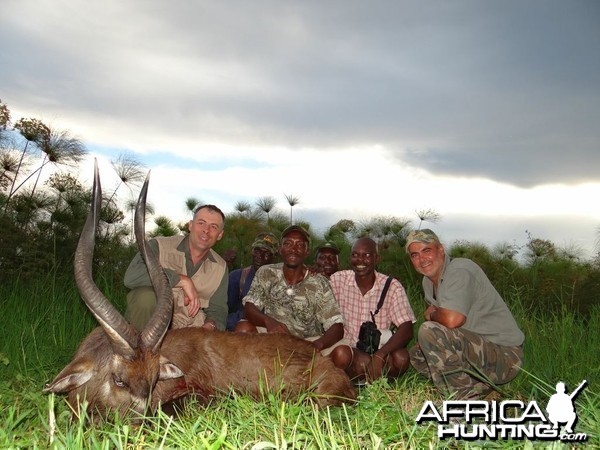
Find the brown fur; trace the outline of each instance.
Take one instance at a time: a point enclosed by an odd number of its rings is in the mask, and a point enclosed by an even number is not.
[[[161,354],[181,369],[185,375],[185,387],[176,379],[172,380],[158,381],[154,391],[153,400],[167,401],[178,397],[183,394],[197,391],[203,397],[222,394],[232,390],[259,398],[263,392],[278,392],[287,397],[296,397],[302,393],[313,391],[320,405],[334,405],[346,401],[355,399],[355,392],[351,382],[345,372],[335,367],[330,358],[320,355],[311,343],[287,334],[254,334],[208,331],[198,328],[171,330],[166,336],[161,349]]]
[[[203,400],[233,391],[260,399],[264,393],[279,393],[283,398],[295,398],[311,391],[320,406],[334,405],[355,400],[355,391],[346,373],[335,367],[330,358],[320,355],[311,343],[287,334],[247,334],[204,330],[199,328],[186,328],[168,331],[164,339],[158,356],[141,350],[130,360],[113,353],[109,339],[101,328],[97,328],[83,341],[72,362],[45,388],[44,392],[68,393],[68,401],[76,415],[80,414],[83,397],[87,402],[87,411],[94,420],[105,417],[110,410],[117,410],[122,414],[134,411],[141,414],[155,411],[159,405],[193,395]]]

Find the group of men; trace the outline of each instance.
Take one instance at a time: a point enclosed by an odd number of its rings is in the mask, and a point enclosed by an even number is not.
[[[224,232],[224,213],[213,204],[196,207],[187,236],[159,237],[150,240],[150,248],[156,252],[173,288],[175,300],[172,327],[200,326],[204,328],[251,333],[289,333],[312,342],[316,350],[328,356],[358,384],[384,376],[396,377],[404,373],[411,365],[420,373],[432,380],[437,388],[454,398],[480,398],[491,391],[493,385],[507,383],[516,376],[522,364],[524,336],[507,306],[479,266],[466,258],[450,258],[436,234],[427,229],[413,231],[407,236],[406,249],[415,270],[423,276],[423,291],[427,306],[413,347],[408,349],[416,319],[403,286],[399,281],[375,270],[380,258],[377,243],[369,237],[359,238],[351,248],[348,270],[339,270],[339,249],[328,241],[317,248],[314,266],[305,264],[311,250],[311,235],[303,228],[294,224],[283,231],[280,239],[271,233],[260,233],[252,245],[252,265],[229,273],[226,261],[212,249]],[[125,274],[125,285],[130,289],[125,317],[138,328],[143,328],[153,312],[156,301],[143,260],[138,253]]]

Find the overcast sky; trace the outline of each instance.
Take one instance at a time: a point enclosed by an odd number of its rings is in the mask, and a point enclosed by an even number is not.
[[[183,200],[193,196],[232,212],[236,202],[268,195],[276,197],[280,211],[289,212],[284,193],[301,198],[294,215],[321,230],[344,218],[362,220],[377,215],[411,218],[417,226],[415,210],[434,209],[442,219],[432,226],[448,244],[457,239],[523,245],[529,232],[535,237],[551,240],[561,247],[577,247],[588,257],[595,248],[600,220],[600,1],[212,1],[157,0],[84,2],[73,0],[3,0],[0,18],[0,99],[10,107],[13,118],[34,117],[79,136],[101,164],[102,176],[109,178],[109,161],[124,152],[134,155],[153,171],[149,197],[157,212],[179,220],[187,219]]]

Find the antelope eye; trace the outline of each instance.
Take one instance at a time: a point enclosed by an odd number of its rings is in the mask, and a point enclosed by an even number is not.
[[[113,375],[113,380],[116,386],[122,388],[126,387],[126,383],[120,379],[120,378],[115,375]]]

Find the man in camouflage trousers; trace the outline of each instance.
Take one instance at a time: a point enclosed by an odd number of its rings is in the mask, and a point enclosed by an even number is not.
[[[474,399],[482,397],[491,392],[490,382],[494,384],[504,384],[515,378],[522,365],[524,336],[507,306],[480,267],[471,260],[464,258],[450,259],[436,234],[428,228],[411,232],[407,239],[406,248],[416,271],[423,275],[423,287],[425,299],[428,304],[424,315],[426,320],[419,328],[416,345],[409,351],[411,363],[418,372],[431,379],[439,390],[455,399]]]

